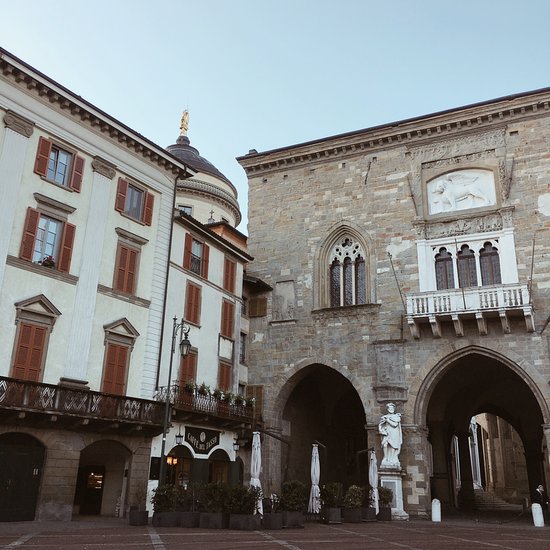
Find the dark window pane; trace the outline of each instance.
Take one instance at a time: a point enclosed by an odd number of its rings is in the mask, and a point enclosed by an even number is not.
[[[477,281],[475,257],[474,253],[467,245],[463,245],[457,255],[457,265],[459,281],[459,287],[462,288],[477,286]]]
[[[366,304],[366,282],[365,263],[364,259],[358,256],[355,262],[355,275],[356,297],[356,304]]]
[[[501,284],[501,275],[498,251],[491,243],[487,242],[480,251],[480,264],[482,281],[482,285],[486,285]]]
[[[352,284],[353,278],[353,265],[350,258],[346,257],[344,261],[344,305],[353,305],[353,288]]]
[[[454,288],[454,273],[452,260],[452,256],[445,248],[441,248],[439,253],[435,256],[435,264],[437,288],[438,290]]]
[[[340,263],[336,260],[334,260],[330,268],[330,303],[331,307],[338,307],[341,305],[340,300],[340,270],[341,272]]]

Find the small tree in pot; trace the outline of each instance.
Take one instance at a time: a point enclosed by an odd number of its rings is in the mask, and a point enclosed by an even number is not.
[[[331,482],[324,484],[321,488],[321,498],[323,505],[323,519],[325,523],[335,524],[336,523],[342,523],[341,511],[343,496],[343,487],[342,483],[336,482]]]
[[[227,508],[228,494],[228,487],[221,483],[209,483],[203,486],[200,499],[204,509],[200,517],[200,527],[217,529],[226,528],[228,525]]]
[[[178,522],[177,504],[178,496],[178,487],[171,484],[164,484],[158,486],[153,492],[152,502],[154,511],[153,518],[153,526],[172,527],[177,526]]]
[[[391,504],[393,500],[393,491],[387,487],[381,486],[378,487],[379,501],[379,511],[377,519],[381,521],[391,521]]]
[[[261,524],[261,516],[255,513],[258,499],[262,497],[260,488],[251,486],[247,487],[242,485],[238,485],[231,488],[229,492],[227,506],[229,513],[229,528],[241,530],[256,530],[260,528]]]
[[[362,521],[376,521],[376,510],[374,507],[374,501],[373,490],[370,485],[363,486],[363,498],[362,502],[361,513]]]
[[[344,499],[344,505],[343,518],[345,522],[354,523],[361,523],[361,509],[363,501],[363,489],[356,485],[351,485],[347,490]]]
[[[283,512],[283,520],[284,524],[287,528],[292,527],[303,527],[304,519],[304,512],[307,506],[307,490],[305,484],[300,481],[288,481],[283,483],[281,492],[280,507]]]
[[[179,527],[199,527],[200,513],[197,509],[196,500],[200,490],[197,483],[189,483],[186,488],[180,488],[177,497],[177,510],[179,513]]]

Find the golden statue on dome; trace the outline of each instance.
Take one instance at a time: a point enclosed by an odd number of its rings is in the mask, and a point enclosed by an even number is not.
[[[185,136],[187,135],[189,119],[189,112],[186,108],[183,112],[180,125],[180,135]]]

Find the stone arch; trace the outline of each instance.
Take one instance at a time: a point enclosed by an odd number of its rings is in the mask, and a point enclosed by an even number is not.
[[[431,396],[438,383],[457,360],[467,355],[475,353],[498,361],[510,369],[522,379],[532,392],[540,408],[545,423],[550,423],[550,413],[543,394],[540,388],[545,387],[546,382],[539,373],[525,360],[512,350],[507,350],[507,356],[499,351],[488,346],[481,346],[469,343],[458,349],[450,345],[442,349],[440,356],[432,365],[428,365],[418,373],[413,384],[410,389],[409,396],[415,396],[413,418],[416,425],[425,426],[426,414]]]
[[[347,236],[353,238],[362,248],[365,255],[367,287],[366,292],[367,303],[376,303],[376,261],[374,251],[374,244],[371,238],[356,224],[350,221],[341,221],[331,226],[327,231],[322,241],[315,254],[314,303],[314,308],[317,309],[329,306],[328,278],[329,254],[337,241]]]

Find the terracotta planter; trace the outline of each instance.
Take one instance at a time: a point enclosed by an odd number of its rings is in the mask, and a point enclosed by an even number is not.
[[[324,507],[324,522],[328,524],[338,524],[342,523],[342,511],[340,507]]]
[[[199,527],[200,523],[200,512],[193,512],[187,511],[189,512],[179,512],[179,518],[178,525],[181,527],[190,528],[194,528]]]
[[[268,513],[264,514],[263,518],[262,523],[263,528],[267,530],[279,530],[283,528],[283,513],[279,512]]]
[[[362,520],[361,515],[361,508],[343,508],[343,521],[346,523],[361,523]]]
[[[229,529],[250,531],[257,530],[261,528],[261,516],[258,514],[229,514]]]
[[[299,511],[283,511],[283,523],[285,528],[303,528],[304,520],[304,516],[303,512]]]
[[[391,521],[392,517],[391,516],[391,508],[389,507],[379,507],[379,512],[377,516],[378,521]]]
[[[129,511],[129,525],[137,526],[148,525],[149,519],[149,514],[147,510],[139,510],[135,509]]]

